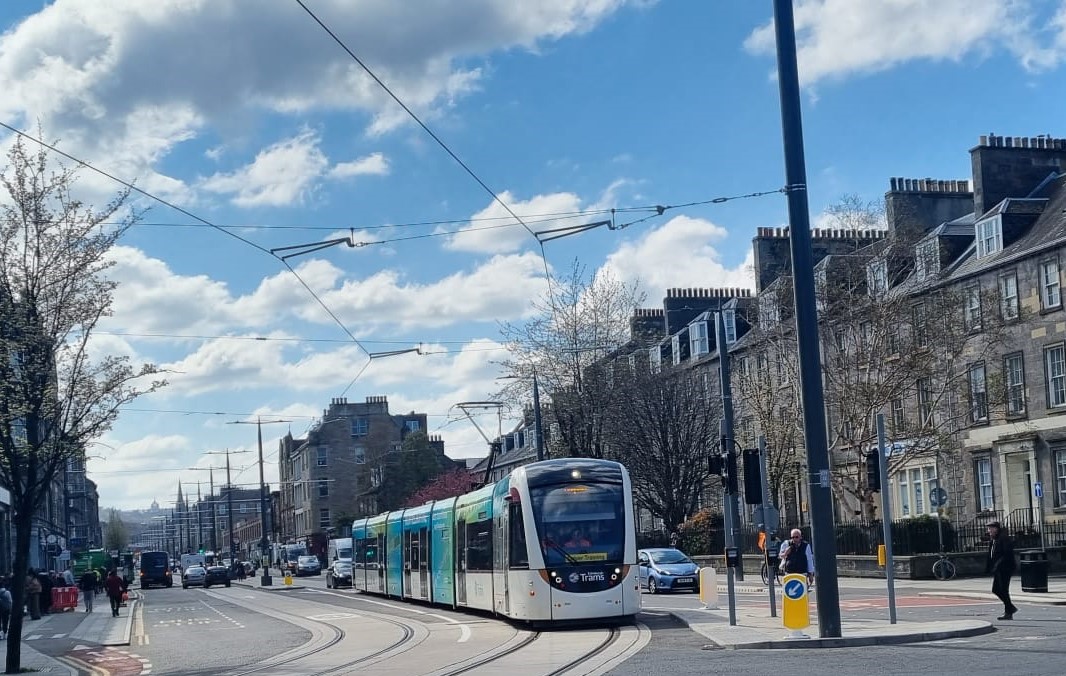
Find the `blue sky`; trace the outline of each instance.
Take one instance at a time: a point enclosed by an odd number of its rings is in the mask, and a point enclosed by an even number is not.
[[[448,413],[455,402],[486,399],[497,387],[500,321],[521,321],[546,284],[540,246],[521,226],[459,231],[501,224],[502,209],[371,81],[294,0],[93,0],[44,2],[15,0],[0,4],[0,119],[22,129],[42,127],[63,149],[166,199],[267,249],[349,235],[368,246],[335,248],[291,260],[295,269],[370,352],[423,346],[436,354],[375,360],[346,393],[350,401],[384,393],[394,411],[423,411],[453,457],[481,455],[485,447],[474,429]],[[306,0],[308,5],[517,213],[538,222],[541,214],[699,201],[778,188],[784,183],[770,3],[627,0]],[[220,463],[204,451],[252,449],[255,429],[226,421],[286,417],[298,436],[362,368],[367,358],[276,259],[215,229],[189,226],[189,217],[140,197],[147,214],[115,250],[116,311],[97,336],[96,347],[171,369],[169,388],[137,402],[91,452],[90,473],[100,483],[102,504],[126,507],[173,502],[177,481],[206,480],[206,473],[182,469]],[[968,151],[982,134],[1062,136],[1066,3],[1062,0],[809,0],[796,2],[812,219],[846,193],[877,200],[891,177],[969,178]],[[549,270],[564,273],[573,261],[643,284],[653,306],[668,287],[749,286],[750,241],[757,227],[785,224],[786,200],[773,196],[675,210],[620,231],[598,230],[545,245]],[[87,199],[101,204],[118,186],[83,171],[79,187]],[[268,479],[276,476],[276,439],[289,425],[264,426]],[[234,458],[244,470],[235,481],[254,481],[251,455]]]

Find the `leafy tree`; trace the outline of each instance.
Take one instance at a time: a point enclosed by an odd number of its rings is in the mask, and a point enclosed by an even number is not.
[[[710,474],[707,458],[709,449],[715,443],[721,414],[720,399],[711,397],[703,383],[702,374],[683,369],[674,369],[654,374],[646,367],[635,366],[632,370],[619,361],[614,369],[614,387],[609,389],[610,404],[604,411],[611,457],[623,463],[630,472],[636,502],[657,517],[672,531],[696,511]]]
[[[108,551],[116,550],[121,551],[125,549],[129,543],[129,532],[118,511],[114,509],[110,509],[109,516],[104,537],[104,548]]]
[[[29,151],[19,136],[7,154],[9,163],[0,177],[6,196],[0,211],[0,482],[11,491],[15,537],[12,572],[15,580],[26,578],[34,515],[45,504],[59,474],[70,459],[83,460],[87,444],[111,428],[122,405],[165,384],[152,378],[159,372],[151,364],[134,369],[125,357],[96,354],[91,348],[91,334],[101,318],[109,314],[116,284],[104,276],[111,263],[106,254],[137,217],[122,208],[130,192],[122,191],[100,211],[85,205],[74,196],[75,171],[51,167],[45,150]],[[22,613],[12,613],[5,668],[10,673],[20,671]],[[24,585],[15,584],[12,590],[15,609],[24,603]]]
[[[460,495],[470,491],[475,487],[477,481],[466,469],[454,469],[442,473],[409,496],[403,506],[408,507],[418,506],[430,501],[440,500]]]
[[[547,402],[549,414],[544,424],[552,426],[550,455],[566,457],[604,457],[604,411],[609,397],[600,372],[590,368],[612,350],[629,341],[629,322],[634,310],[643,302],[644,296],[636,283],[626,284],[603,272],[589,277],[585,268],[575,261],[567,277],[557,281],[551,279],[549,291],[541,298],[533,301],[528,322],[504,324],[501,331],[512,357],[501,364],[512,378],[499,394],[502,400],[514,403],[525,402],[532,389],[532,376],[536,369],[543,406]]]

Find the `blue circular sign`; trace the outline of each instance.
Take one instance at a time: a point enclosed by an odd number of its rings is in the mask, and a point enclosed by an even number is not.
[[[784,595],[793,600],[798,600],[803,597],[805,590],[805,585],[802,581],[796,580],[791,580],[785,583],[783,591]]]

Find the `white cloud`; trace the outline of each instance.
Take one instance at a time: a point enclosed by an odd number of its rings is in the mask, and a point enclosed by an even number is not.
[[[328,173],[328,177],[334,179],[342,179],[364,175],[375,175],[380,176],[387,175],[390,170],[389,162],[382,153],[378,152],[353,161],[337,163]]]
[[[460,229],[459,233],[449,238],[444,248],[457,251],[488,253],[504,253],[516,251],[525,244],[533,241],[533,237],[524,227],[511,217],[510,213],[497,201],[492,201],[488,206],[472,215],[470,223]],[[526,201],[518,200],[509,190],[499,193],[500,199],[516,214],[524,220],[536,232],[567,224],[580,224],[580,220],[558,220],[547,218],[542,215],[577,211],[581,209],[581,199],[574,193],[556,193],[535,196]]]
[[[361,113],[370,133],[383,133],[410,120],[344,51],[331,42],[319,26],[295,4],[241,0],[54,0],[0,35],[0,118],[31,128],[39,120],[49,137],[64,139],[64,149],[144,185],[153,181],[154,164],[180,144],[207,131],[215,131],[231,145],[249,137],[258,110],[287,114],[343,110]],[[534,4],[476,0],[460,3],[414,3],[385,0],[321,0],[313,8],[411,108],[428,117],[478,87],[486,72],[476,59],[513,48],[535,49],[542,43],[589,31],[626,4],[626,0],[542,0]],[[245,191],[221,174],[217,184],[246,204],[291,203],[300,189],[287,193],[273,182]],[[180,185],[171,185],[174,194],[187,198]]]
[[[721,254],[713,245],[727,236],[727,231],[707,220],[682,216],[677,216],[659,227],[649,231],[638,239],[625,242],[609,255],[601,269],[626,282],[640,281],[649,298],[660,298],[665,296],[666,289],[675,287],[750,288],[754,286],[752,271],[752,256],[750,249],[747,258],[737,267],[728,267],[721,261]]]
[[[579,196],[570,192],[565,192],[537,195],[526,201],[519,200],[509,191],[499,192],[499,198],[535,232],[544,232],[555,229],[582,225],[610,219],[608,215],[601,213],[589,213],[582,215],[566,216],[560,215],[578,212],[595,212],[616,206],[621,189],[633,185],[633,181],[623,178],[614,181],[606,187],[596,201],[585,205]],[[505,253],[519,250],[524,245],[533,241],[533,236],[497,201],[493,200],[483,209],[472,215],[470,223],[464,226],[446,242],[445,247],[450,250],[483,253]],[[443,227],[436,232],[444,232]]]
[[[327,170],[329,161],[319,147],[320,140],[314,132],[305,131],[295,137],[278,142],[257,154],[253,162],[231,173],[218,173],[201,181],[201,187],[216,194],[233,195],[233,204],[241,207],[286,206],[303,203],[314,186],[315,180]]]
[[[800,79],[807,85],[851,75],[887,70],[912,60],[954,61],[983,56],[998,48],[1008,49],[1027,67],[1050,67],[1060,60],[1066,50],[1066,30],[1058,33],[1059,44],[1041,45],[1033,26],[1043,23],[1036,15],[1033,4],[1027,0],[898,0],[876,2],[856,2],[852,0],[800,0],[794,9]],[[775,54],[774,22],[770,21],[752,32],[744,43],[746,50],[760,54]]]

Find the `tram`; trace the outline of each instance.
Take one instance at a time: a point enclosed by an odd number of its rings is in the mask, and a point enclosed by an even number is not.
[[[533,622],[630,618],[641,609],[631,482],[627,471],[619,462],[574,458],[537,462],[517,468],[500,482],[463,495],[354,521],[353,587],[362,591],[452,607],[484,610],[516,620]]]

